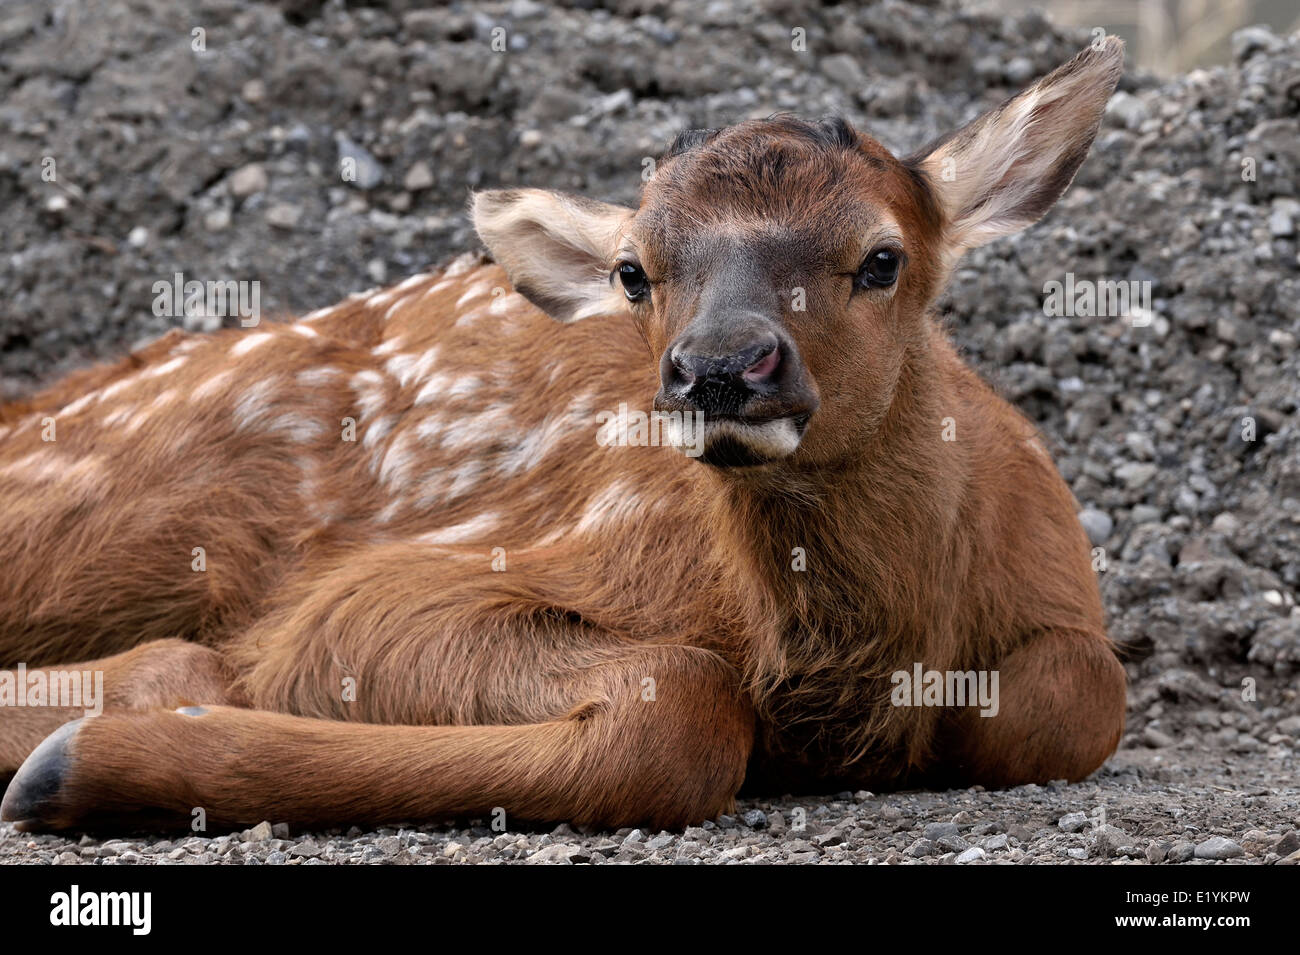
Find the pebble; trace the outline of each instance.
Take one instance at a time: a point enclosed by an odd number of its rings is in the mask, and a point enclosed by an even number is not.
[[[1194,851],[1195,857],[1201,859],[1222,860],[1234,858],[1244,855],[1245,851],[1238,843],[1221,836],[1214,836],[1196,845]]]
[[[245,198],[265,190],[269,183],[269,178],[264,166],[260,163],[254,162],[241,167],[231,174],[229,181],[230,194],[237,198]]]

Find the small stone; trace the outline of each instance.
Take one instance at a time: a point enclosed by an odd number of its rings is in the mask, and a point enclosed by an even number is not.
[[[1300,849],[1300,832],[1295,830],[1291,830],[1283,836],[1271,847],[1273,851],[1282,856],[1287,856]]]
[[[266,89],[264,82],[259,79],[251,79],[244,84],[241,89],[241,97],[247,102],[251,104],[257,104],[261,102],[265,99]]]
[[[241,167],[231,174],[229,182],[230,193],[237,198],[243,198],[264,191],[269,183],[269,178],[265,169],[261,163],[254,162]]]
[[[1058,821],[1058,828],[1063,831],[1069,833],[1075,833],[1080,831],[1086,827],[1089,821],[1087,815],[1082,812],[1073,812],[1062,816]]]
[[[1133,507],[1130,515],[1132,522],[1136,525],[1155,523],[1159,522],[1161,518],[1161,511],[1157,508],[1150,505],[1140,504]]]
[[[959,836],[947,835],[940,838],[936,841],[937,846],[942,850],[946,852],[961,853],[970,847],[970,844],[963,838]]]
[[[291,230],[296,227],[301,216],[301,208],[287,203],[275,203],[265,212],[265,218],[268,224],[278,229]]]
[[[665,832],[646,840],[645,847],[651,852],[666,848],[673,843],[675,836]]]
[[[147,228],[143,226],[137,226],[132,229],[128,235],[127,241],[132,247],[141,248],[148,244],[149,238],[149,232]]]
[[[220,232],[230,227],[232,220],[232,216],[230,210],[224,206],[219,206],[208,211],[203,217],[204,227],[211,232]]]
[[[1113,530],[1114,523],[1111,517],[1104,512],[1093,508],[1085,508],[1078,516],[1080,522],[1093,546],[1100,546],[1108,540]]]
[[[1195,846],[1194,853],[1195,857],[1201,859],[1222,860],[1239,857],[1245,854],[1245,850],[1236,842],[1221,836],[1214,836]]]
[[[423,161],[418,161],[408,169],[403,181],[403,187],[408,191],[413,192],[427,189],[434,185],[435,181],[433,174],[428,164]]]
[[[955,824],[950,822],[934,822],[926,825],[923,830],[923,838],[931,840],[936,842],[944,838],[949,838],[960,837],[959,827]]]
[[[986,857],[985,850],[979,847],[972,847],[960,853],[955,860],[957,864],[966,864],[979,861],[984,861]]]
[[[337,134],[336,139],[338,155],[338,170],[342,181],[358,189],[371,190],[378,186],[384,179],[384,168],[371,153],[345,135]]]
[[[1289,237],[1295,234],[1295,223],[1291,216],[1283,209],[1274,209],[1269,216],[1268,223],[1270,234],[1279,238]]]
[[[865,77],[857,61],[853,56],[843,53],[838,53],[823,58],[820,63],[820,69],[835,85],[847,91],[853,92],[861,89],[865,84]]]
[[[241,841],[246,842],[263,842],[273,838],[273,831],[270,821],[263,821],[250,829],[243,831],[240,835]]]
[[[525,864],[551,864],[570,865],[574,863],[579,856],[586,858],[581,847],[566,843],[555,843],[544,847],[526,858]]]
[[[1181,863],[1186,862],[1193,858],[1195,854],[1195,846],[1189,842],[1183,841],[1174,844],[1169,850],[1167,856],[1167,860],[1172,863]]]
[[[1172,737],[1166,734],[1152,726],[1148,726],[1144,729],[1142,737],[1144,744],[1151,748],[1163,748],[1174,745],[1175,741]]]
[[[272,825],[272,834],[275,839],[290,839],[290,828],[288,824],[281,822]]]
[[[757,829],[766,828],[768,823],[767,816],[762,810],[757,809],[753,809],[744,813],[741,818],[745,825]]]
[[[937,851],[935,843],[929,839],[922,838],[915,842],[904,851],[905,855],[915,858],[922,858],[934,855]]]
[[[1158,469],[1154,464],[1133,462],[1128,462],[1115,469],[1115,475],[1129,490],[1136,490],[1140,489],[1150,482],[1158,473]]]

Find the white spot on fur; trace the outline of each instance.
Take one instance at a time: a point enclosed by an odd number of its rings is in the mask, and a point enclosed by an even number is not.
[[[452,501],[470,494],[480,485],[485,469],[484,463],[480,460],[471,458],[463,462],[449,472],[450,482],[445,492],[445,500]]]
[[[122,423],[132,415],[136,410],[136,406],[132,405],[124,405],[105,415],[103,419],[103,424],[110,426],[115,426]]]
[[[419,422],[412,431],[422,441],[431,443],[436,441],[446,427],[448,422],[444,419],[435,415],[430,415]]]
[[[446,544],[457,543],[478,538],[494,529],[498,522],[498,515],[494,512],[486,512],[464,522],[421,535],[417,539],[430,544]]]
[[[384,415],[366,425],[362,439],[363,448],[369,448],[374,446],[390,433],[395,419],[393,415]]]
[[[238,400],[233,412],[237,427],[241,428],[247,428],[263,420],[270,413],[271,391],[271,384],[266,381],[259,381],[250,386]]]
[[[445,432],[441,443],[444,448],[456,451],[463,451],[489,442],[489,439],[498,439],[507,438],[517,434],[517,430],[513,426],[514,408],[503,405],[491,407],[475,415],[468,415],[458,418],[454,427]]]
[[[436,373],[429,376],[415,397],[414,404],[420,405],[432,402],[445,395],[455,382],[454,376],[449,373]]]
[[[390,523],[398,514],[404,506],[404,502],[399,498],[392,500],[379,511],[375,517],[375,521],[379,523]]]
[[[424,282],[431,277],[429,273],[417,273],[404,280],[396,286],[396,291],[407,291]]]
[[[582,516],[575,527],[575,532],[584,533],[604,529],[637,518],[643,507],[643,501],[627,481],[617,481],[598,494],[590,498]]]
[[[497,468],[500,473],[507,476],[535,466],[561,443],[563,439],[575,432],[587,430],[595,420],[590,405],[594,397],[591,393],[585,393],[575,399],[569,407],[559,414],[548,414],[539,426],[526,433],[518,443],[503,454]]]
[[[189,397],[191,401],[202,401],[208,399],[222,388],[233,375],[233,370],[224,370],[207,379],[192,390]]]
[[[309,326],[298,323],[289,326],[291,331],[306,338],[312,339],[320,337],[319,332]]]
[[[285,412],[270,419],[268,423],[268,429],[286,436],[289,440],[301,443],[311,442],[320,439],[325,433],[325,427],[321,422],[298,412]]]
[[[384,389],[384,378],[379,372],[367,369],[354,374],[350,380],[349,385],[357,394],[360,407],[359,415],[363,420],[375,417],[388,404]]]
[[[100,396],[98,392],[91,392],[64,407],[59,413],[61,415],[74,415],[85,409],[88,405],[95,401],[99,400]]]
[[[338,306],[336,305],[319,309],[311,312],[301,318],[300,321],[307,322],[313,322],[324,318],[332,314],[337,310]]]
[[[319,387],[329,385],[342,375],[342,371],[336,368],[326,366],[299,371],[294,377],[298,384],[308,387]]]
[[[493,283],[487,280],[482,280],[470,286],[459,298],[455,304],[455,308],[460,309],[469,302],[475,299],[491,293],[492,289],[495,287]]]
[[[397,354],[385,363],[385,370],[396,379],[403,388],[421,380],[430,372],[438,357],[438,348],[435,346],[423,352]]]
[[[181,356],[170,360],[162,364],[148,368],[140,373],[140,377],[144,379],[150,379],[167,375],[175,371],[188,362],[188,357]]]
[[[410,479],[410,472],[417,460],[411,445],[413,437],[408,431],[397,435],[390,444],[382,460],[378,475],[379,481],[389,488],[406,486]]]
[[[444,278],[451,278],[465,273],[478,264],[478,256],[474,253],[463,253],[454,260],[449,265],[443,273]]]
[[[275,336],[267,331],[248,335],[240,340],[230,350],[231,357],[240,357],[249,353],[270,341]]]
[[[119,380],[104,388],[101,394],[101,400],[106,402],[138,381],[139,375],[133,375]]]

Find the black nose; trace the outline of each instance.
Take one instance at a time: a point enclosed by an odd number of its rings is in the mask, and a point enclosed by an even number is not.
[[[680,341],[668,350],[661,365],[661,377],[665,392],[674,393],[688,400],[697,408],[707,414],[737,414],[744,403],[754,396],[770,393],[782,361],[779,341],[774,334],[766,333],[739,347],[724,349],[698,348],[689,341]]]

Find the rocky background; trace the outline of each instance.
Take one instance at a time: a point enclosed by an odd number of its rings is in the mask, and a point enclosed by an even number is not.
[[[1162,82],[1130,72],[1110,105],[1091,157],[1059,207],[1031,231],[968,255],[941,304],[942,317],[973,364],[1043,427],[1094,544],[1112,629],[1132,676],[1129,731],[1117,756],[1088,783],[991,793],[855,794],[744,803],[737,814],[684,833],[508,833],[450,828],[302,835],[271,826],[211,839],[67,842],[0,831],[0,861],[124,862],[661,861],[960,861],[1296,862],[1300,857],[1300,614],[1294,598],[1300,583],[1300,41],[1253,27],[1235,36],[1233,63]],[[213,319],[155,317],[152,284],[178,272],[200,280],[260,281],[264,312],[303,312],[406,275],[475,244],[463,211],[470,188],[500,185],[550,186],[633,204],[644,167],[683,126],[717,126],[782,110],[842,114],[903,153],[994,105],[1078,51],[1089,36],[1063,34],[1035,11],[1007,19],[969,14],[952,2],[799,3],[792,0],[596,0],[457,3],[213,0],[6,0],[0,37],[0,399],[22,396],[69,369],[112,356],[177,324],[210,329]],[[1133,318],[1048,317],[1043,284],[1075,278],[1151,282],[1151,310]]]

